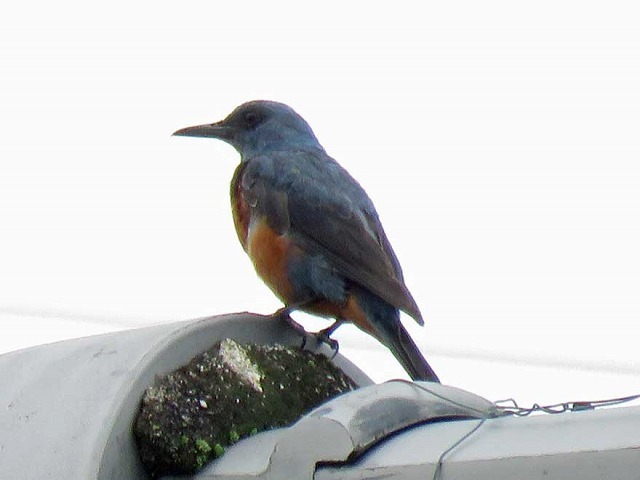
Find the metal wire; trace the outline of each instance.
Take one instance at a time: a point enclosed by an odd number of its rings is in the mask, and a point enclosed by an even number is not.
[[[496,401],[496,408],[499,416],[513,415],[521,417],[530,415],[535,412],[540,412],[548,414],[555,414],[564,413],[570,411],[577,411],[592,410],[596,408],[618,405],[632,401],[640,398],[640,394],[603,400],[585,401],[572,401],[543,406],[535,403],[530,407],[520,407],[513,398]],[[502,403],[510,403],[511,406],[506,405],[504,406],[498,405]]]
[[[437,480],[441,478],[442,469],[445,457],[462,443],[466,440],[478,430],[485,423],[488,417],[482,419],[470,430],[453,444],[448,448],[444,450],[438,459],[434,473],[433,480]]]
[[[482,418],[491,418],[492,415],[487,416],[487,412],[484,410],[476,408],[471,406],[452,399],[433,390],[429,388],[425,385],[426,382],[421,384],[413,382],[408,380],[402,379],[394,379],[387,382],[388,383],[404,383],[413,387],[424,391],[435,397],[436,397],[453,405],[463,409],[472,411],[478,414]]]

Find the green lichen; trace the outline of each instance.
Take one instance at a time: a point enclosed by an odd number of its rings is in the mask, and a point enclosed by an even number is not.
[[[206,440],[200,438],[195,440],[195,445],[198,451],[205,454],[211,451],[213,449],[212,448]]]
[[[214,445],[214,450],[215,456],[216,458],[220,457],[224,454],[225,450],[225,448],[220,444],[218,443]]]
[[[210,452],[212,452],[212,448],[206,440],[199,438],[195,440],[195,446],[198,452],[199,452],[196,456],[196,465],[198,469],[202,468],[207,462],[211,456]]]

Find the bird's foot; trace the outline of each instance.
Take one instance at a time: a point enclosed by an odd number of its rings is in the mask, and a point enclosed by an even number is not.
[[[278,310],[271,315],[272,318],[276,318],[284,321],[292,327],[297,332],[302,336],[302,342],[299,348],[303,349],[306,347],[308,337],[314,337],[318,345],[325,344],[329,346],[333,352],[332,359],[338,354],[339,349],[339,345],[338,341],[331,338],[331,334],[343,323],[343,320],[337,320],[330,326],[317,332],[307,332],[305,328],[291,317],[290,314],[296,308],[288,307],[284,307]]]
[[[330,336],[336,328],[334,324],[329,327],[312,334],[315,338],[318,344],[324,344],[328,345],[333,352],[331,359],[335,358],[339,351],[339,342],[336,340],[331,338]]]

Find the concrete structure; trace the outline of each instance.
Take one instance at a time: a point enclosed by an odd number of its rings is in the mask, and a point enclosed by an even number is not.
[[[468,392],[436,384],[398,381],[375,385],[360,370],[339,354],[334,361],[363,388],[333,400],[313,411],[291,427],[258,434],[231,447],[223,457],[192,477],[196,479],[314,479],[321,480],[378,478],[399,479],[449,478],[462,479],[636,479],[640,470],[640,407],[616,408],[522,418],[512,416],[496,418],[496,405]],[[138,457],[130,428],[144,390],[156,376],[172,370],[224,337],[246,342],[300,344],[300,337],[282,322],[251,314],[236,314],[151,327],[45,345],[0,356],[0,479],[106,479],[129,480],[147,478]],[[330,355],[326,345],[319,348]]]

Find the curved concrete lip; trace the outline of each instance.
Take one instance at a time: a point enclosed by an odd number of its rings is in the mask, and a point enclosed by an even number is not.
[[[131,428],[144,389],[153,383],[155,376],[167,373],[186,363],[194,356],[208,349],[218,340],[228,337],[240,342],[294,345],[301,344],[301,336],[284,322],[256,314],[238,313],[88,337],[35,347],[0,356],[0,478],[40,479],[45,478],[138,480],[146,477],[138,456]],[[339,353],[333,361],[359,385],[373,384],[369,378]],[[334,353],[324,344],[314,349],[330,356]],[[317,342],[307,341],[308,348],[315,347]]]

